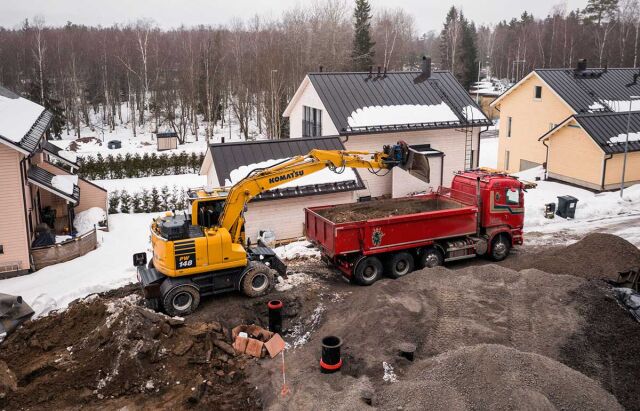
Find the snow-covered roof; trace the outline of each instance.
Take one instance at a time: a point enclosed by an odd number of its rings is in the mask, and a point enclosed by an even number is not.
[[[0,87],[0,141],[10,145],[19,150],[29,153],[33,152],[38,146],[38,143],[52,120],[52,114],[44,109],[44,107],[20,96],[3,87]]]
[[[78,181],[78,176],[74,175],[56,175],[42,168],[32,165],[31,165],[28,171],[27,177],[29,182],[38,186],[74,204],[78,203],[80,195],[79,189],[77,185]]]
[[[213,144],[209,147],[207,157],[211,157],[212,162],[204,161],[210,167],[214,167],[218,180],[217,186],[229,186],[238,182],[254,169],[268,167],[295,156],[308,154],[312,149],[337,150],[345,150],[344,146],[338,137],[320,137],[318,138],[306,138],[286,139],[266,141]],[[256,200],[261,200],[292,197],[362,189],[364,186],[356,170],[346,168],[342,173],[338,174],[326,169],[286,183],[257,197]],[[207,174],[207,170],[202,170],[201,174]]]
[[[468,124],[481,126],[491,124],[477,106],[475,102],[450,72],[444,71],[433,71],[430,78],[423,81],[419,78],[421,72],[389,72],[383,75],[370,74],[366,72],[330,72],[310,73],[300,87],[298,91],[310,82],[320,98],[337,130],[341,135],[369,133],[392,129],[397,130],[405,129],[409,130],[458,127]],[[473,120],[465,116],[464,112],[466,107],[474,107]],[[297,92],[284,115],[289,114],[299,93]]]

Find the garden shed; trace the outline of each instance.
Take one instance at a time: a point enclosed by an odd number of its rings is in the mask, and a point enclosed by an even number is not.
[[[173,132],[163,132],[159,133],[156,133],[157,141],[157,151],[173,150],[177,149],[178,143],[178,137],[177,133]]]

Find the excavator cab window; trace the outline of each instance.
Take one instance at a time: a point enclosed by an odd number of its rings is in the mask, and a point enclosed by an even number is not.
[[[198,225],[204,227],[210,228],[218,225],[220,216],[223,210],[224,206],[224,199],[219,200],[202,201],[198,203]]]

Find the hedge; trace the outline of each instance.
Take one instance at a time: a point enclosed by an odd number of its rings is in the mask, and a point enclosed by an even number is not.
[[[159,212],[173,210],[184,210],[188,208],[188,200],[184,190],[180,190],[175,186],[171,189],[165,185],[160,188],[154,187],[150,190],[146,189],[130,194],[127,190],[117,190],[109,193],[108,200],[108,214],[125,213],[142,213]]]
[[[98,153],[95,157],[91,156],[78,158],[78,176],[91,180],[133,178],[167,175],[172,175],[192,173],[198,173],[204,158],[204,153],[190,153],[182,152],[178,154],[168,154],[144,153],[144,155],[127,153],[124,156],[120,154],[114,156],[110,154],[105,157]]]

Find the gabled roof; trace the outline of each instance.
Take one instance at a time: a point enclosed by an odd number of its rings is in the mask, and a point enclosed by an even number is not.
[[[28,181],[39,186],[53,194],[75,204],[79,203],[80,195],[80,191],[78,186],[74,184],[72,194],[63,191],[55,187],[53,183],[53,179],[56,175],[46,170],[31,164],[27,174]]]
[[[383,76],[371,75],[366,72],[321,72],[308,74],[308,79],[318,94],[335,126],[340,134],[356,134],[389,130],[447,128],[459,127],[463,125],[490,125],[491,123],[484,115],[470,96],[450,72],[444,71],[434,71],[427,81],[414,81],[422,72],[413,72],[389,72]],[[380,124],[375,123],[376,114],[383,108],[395,106],[395,111],[390,113],[392,118],[398,118],[397,124],[387,121]],[[361,122],[353,121],[356,115],[367,109],[372,110],[373,121],[363,126]],[[412,108],[419,110],[425,120],[407,122],[406,112]],[[435,106],[441,113],[443,108],[450,114],[443,116],[429,116],[428,111]],[[301,88],[307,85],[306,77],[293,99],[296,99]],[[288,107],[285,116],[290,111]]]
[[[0,86],[0,142],[26,154],[31,154],[36,150],[43,135],[49,127],[53,117],[52,113],[48,111],[42,106],[23,98],[9,90]]]
[[[232,172],[236,172],[240,167],[252,165],[271,160],[284,159],[299,155],[307,155],[312,149],[333,150],[346,150],[339,137],[333,137],[302,138],[230,143],[211,144],[208,149],[210,155],[211,155],[220,186],[224,186],[226,181],[233,181]],[[296,197],[309,195],[358,190],[365,188],[357,171],[353,170],[354,180],[329,182],[293,187],[274,189],[264,193],[254,199],[254,201],[259,200]]]
[[[640,151],[640,112],[636,111],[629,116],[629,113],[611,113],[583,114],[575,115],[574,117],[578,123],[587,133],[603,150],[607,154],[624,152],[625,142],[627,130],[627,122],[629,119],[629,136],[628,151]]]

